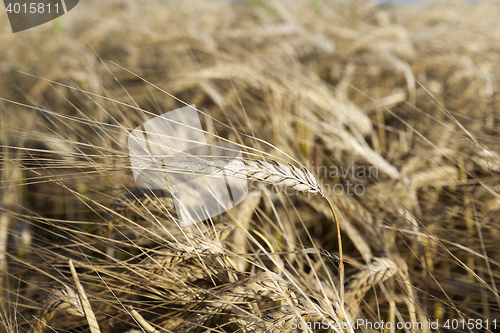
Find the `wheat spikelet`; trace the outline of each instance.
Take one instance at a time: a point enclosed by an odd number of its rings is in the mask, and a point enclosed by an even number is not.
[[[286,165],[273,160],[269,162],[257,160],[240,160],[244,163],[239,163],[244,169],[247,176],[251,179],[268,183],[272,185],[287,187],[297,191],[302,191],[312,193],[318,193],[322,196],[324,195],[320,185],[316,178],[305,168],[300,169],[290,164]],[[238,159],[237,163],[241,161]]]
[[[388,258],[375,258],[372,262],[361,267],[362,270],[352,278],[346,291],[345,296],[345,304],[349,306],[349,310],[351,314],[351,318],[355,318],[359,311],[359,305],[364,295],[372,288],[379,283],[380,283],[395,275],[399,270],[399,268],[395,262]]]
[[[66,312],[73,315],[78,316],[84,316],[84,312],[82,303],[79,294],[73,289],[66,285],[62,288],[53,289],[49,295],[50,303],[47,305],[51,308]]]
[[[259,307],[264,307],[271,302],[277,302],[281,304],[291,303],[297,306],[298,302],[297,297],[292,289],[290,284],[278,275],[271,272],[262,272],[237,282],[227,284],[217,292],[192,295],[199,300],[186,311],[193,312],[186,321],[176,328],[176,331],[196,331],[196,327],[201,327],[217,320],[234,318],[234,322],[239,324],[248,329],[248,325],[269,326],[262,320],[258,320],[261,314]],[[246,318],[250,318],[251,323],[249,324]]]
[[[39,332],[43,333],[50,323],[57,311],[62,311],[72,316],[83,317],[85,316],[82,303],[79,294],[73,289],[66,285],[63,286],[66,288],[55,288],[49,291],[47,300],[45,304],[45,308],[41,314],[39,319],[33,327],[33,332]]]
[[[219,158],[211,162],[204,159],[193,157],[188,157],[180,159],[165,160],[165,168],[170,172],[182,173],[183,172],[215,176],[225,176],[248,179],[267,183],[276,186],[280,186],[289,188],[293,190],[314,193],[318,193],[323,196],[323,191],[319,183],[312,173],[305,168],[298,168],[289,163],[288,165],[272,160],[270,162],[258,160],[244,159],[235,159]]]
[[[155,281],[160,283],[162,287],[174,286],[180,282],[193,282],[221,272],[230,272],[229,270],[236,267],[229,257],[226,256],[223,241],[235,227],[232,224],[220,223],[214,226],[214,229],[202,230],[202,235],[194,234],[186,234],[190,239],[172,241],[158,250],[148,258],[144,260],[134,269],[135,273],[151,281]]]

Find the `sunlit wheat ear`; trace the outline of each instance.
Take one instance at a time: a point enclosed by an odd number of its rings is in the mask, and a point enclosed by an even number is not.
[[[271,185],[285,187],[297,191],[312,193],[318,193],[322,196],[324,196],[323,190],[314,175],[305,168],[300,168],[296,167],[291,164],[285,164],[272,160],[268,162],[259,160],[236,158],[238,159],[217,158],[212,163],[202,159],[196,158],[190,158],[181,160],[175,159],[165,160],[166,171],[179,173],[184,172],[200,174],[221,175],[237,178],[253,180],[266,183]]]
[[[399,272],[399,268],[395,262],[388,258],[375,258],[372,262],[360,267],[361,271],[352,277],[345,294],[345,304],[349,307],[349,311],[352,319],[355,319],[359,311],[359,306],[363,297],[368,291],[379,283],[383,282],[397,274]]]
[[[249,179],[264,182],[272,185],[286,187],[298,191],[302,191],[312,193],[318,193],[322,196],[324,195],[321,187],[315,176],[305,168],[300,169],[290,164],[286,165],[273,160],[269,162],[257,160],[241,159],[232,163],[234,164],[225,168],[225,171],[237,173],[244,173]]]

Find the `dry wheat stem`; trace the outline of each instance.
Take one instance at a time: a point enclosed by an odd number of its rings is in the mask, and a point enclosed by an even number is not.
[[[158,330],[157,330],[142,317],[131,305],[129,308],[130,313],[137,322],[143,329],[145,332],[150,333],[159,333]]]
[[[83,309],[88,322],[91,333],[101,333],[97,320],[93,312],[89,301],[82,285],[79,279],[75,268],[72,260],[70,258],[69,263],[70,269],[79,294]]]
[[[328,203],[332,212],[335,221],[337,232],[338,241],[339,253],[339,281],[340,297],[342,304],[344,300],[344,263],[343,259],[342,242],[339,223],[338,220],[337,215],[333,206],[329,199],[325,196],[324,197]]]

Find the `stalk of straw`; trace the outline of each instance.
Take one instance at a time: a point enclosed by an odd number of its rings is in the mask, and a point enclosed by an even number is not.
[[[82,285],[79,279],[75,268],[72,260],[70,258],[69,264],[72,275],[79,294],[83,309],[88,322],[91,333],[100,333],[101,331],[95,316],[93,312],[89,301]]]

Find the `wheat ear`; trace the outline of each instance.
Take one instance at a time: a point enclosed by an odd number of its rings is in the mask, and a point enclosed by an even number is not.
[[[57,311],[63,311],[68,314],[81,317],[85,316],[80,297],[75,291],[75,290],[64,284],[64,288],[53,288],[48,294],[48,299],[45,304],[46,308],[42,313],[39,319],[33,327],[32,333],[43,333],[50,323]]]
[[[393,276],[399,271],[399,268],[395,262],[387,258],[375,258],[372,262],[362,266],[362,270],[354,276],[349,284],[349,287],[345,294],[345,303],[348,304],[351,314],[351,318],[355,318],[359,310],[359,305],[363,297],[371,288]]]
[[[264,182],[272,185],[286,187],[298,191],[302,191],[312,193],[318,193],[322,196],[324,196],[322,189],[319,183],[312,173],[311,173],[305,168],[298,168],[290,164],[283,164],[273,160],[268,162],[266,161],[242,159],[238,159],[229,166],[231,167],[223,169],[227,172],[244,173],[249,179]]]
[[[305,168],[300,168],[296,167],[291,164],[284,164],[273,160],[267,161],[237,158],[233,159],[223,157],[209,161],[205,159],[191,156],[180,158],[173,158],[163,160],[167,172],[178,173],[185,173],[215,176],[225,176],[264,182],[272,185],[290,188],[297,191],[301,191],[311,193],[318,193],[322,196],[324,196],[321,186],[314,176]]]

